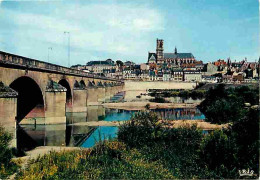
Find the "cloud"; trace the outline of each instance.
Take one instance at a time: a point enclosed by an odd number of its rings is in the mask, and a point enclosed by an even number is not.
[[[142,6],[138,6],[134,4],[85,4],[85,5],[61,3],[59,7],[56,8],[48,14],[27,12],[19,11],[15,11],[11,9],[5,9],[5,16],[12,19],[13,25],[17,29],[14,29],[17,40],[24,43],[29,47],[37,42],[40,43],[48,43],[62,47],[66,46],[63,31],[69,31],[71,36],[71,49],[77,50],[79,52],[88,51],[87,56],[85,56],[82,63],[84,63],[90,57],[95,57],[98,55],[90,53],[94,53],[101,52],[102,57],[105,53],[112,54],[117,54],[126,57],[130,57],[134,54],[139,54],[139,57],[147,55],[143,48],[148,45],[146,40],[140,38],[149,37],[146,35],[162,31],[164,27],[163,17],[157,10],[150,7]],[[39,12],[41,12],[41,4],[39,4]],[[36,48],[35,46],[30,48]]]

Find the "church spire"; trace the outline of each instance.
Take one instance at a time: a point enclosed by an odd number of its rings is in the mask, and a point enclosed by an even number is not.
[[[175,54],[177,54],[177,49],[175,45]]]

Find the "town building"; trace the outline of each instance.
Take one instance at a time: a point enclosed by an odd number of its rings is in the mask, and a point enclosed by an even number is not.
[[[202,73],[200,71],[192,70],[185,70],[184,73],[184,81],[191,82],[201,82],[202,80]]]
[[[184,81],[184,73],[182,68],[173,68],[172,71],[172,80],[175,81]]]
[[[141,64],[140,65],[140,69],[143,71],[151,69],[150,68],[149,64],[147,63],[143,63]]]
[[[160,39],[157,39],[156,49],[156,53],[148,52],[148,63],[151,64],[155,64],[153,63],[159,64],[168,63],[166,64],[173,65],[182,66],[186,64],[195,64],[196,61],[195,58],[192,53],[178,53],[177,49],[175,46],[174,52],[168,52],[166,53],[165,54],[163,44],[164,46],[164,40]]]
[[[115,73],[116,66],[115,65],[113,61],[110,60],[112,59],[109,59],[105,61],[91,61],[86,64],[85,69],[86,70],[87,70],[92,73],[102,75],[108,74]],[[110,77],[112,76],[111,74]]]
[[[127,67],[129,67],[135,65],[135,63],[131,61],[127,61],[123,64]]]
[[[206,69],[204,73],[203,71],[203,75],[212,75],[218,73],[218,66],[217,66],[213,63],[210,62],[206,64]]]

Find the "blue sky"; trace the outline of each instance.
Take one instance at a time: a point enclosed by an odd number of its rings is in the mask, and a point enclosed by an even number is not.
[[[165,52],[173,52],[176,45],[179,52],[192,52],[196,59],[206,62],[231,57],[232,60],[240,61],[246,57],[250,61],[255,61],[260,56],[259,41],[259,0],[131,0],[110,0],[102,1],[86,0],[64,1],[60,0],[52,1],[47,0],[37,1],[31,1],[21,0],[17,1],[7,0],[0,0],[0,50],[45,61],[47,61],[48,53],[48,46],[53,48],[49,51],[51,63],[67,66],[67,37],[63,31],[69,31],[71,39],[71,64],[84,64],[90,60],[95,60],[112,58],[114,60],[120,59],[124,61],[131,60],[137,63],[146,62],[148,51],[155,51],[156,45],[156,38],[164,39],[164,46]]]

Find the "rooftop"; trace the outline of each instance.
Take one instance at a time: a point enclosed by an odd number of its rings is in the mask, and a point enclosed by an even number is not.
[[[91,61],[87,63],[87,66],[100,65],[112,65],[106,61]]]
[[[193,54],[191,53],[164,53],[164,58],[175,58],[173,59],[178,58],[182,59],[187,58],[194,58]]]

